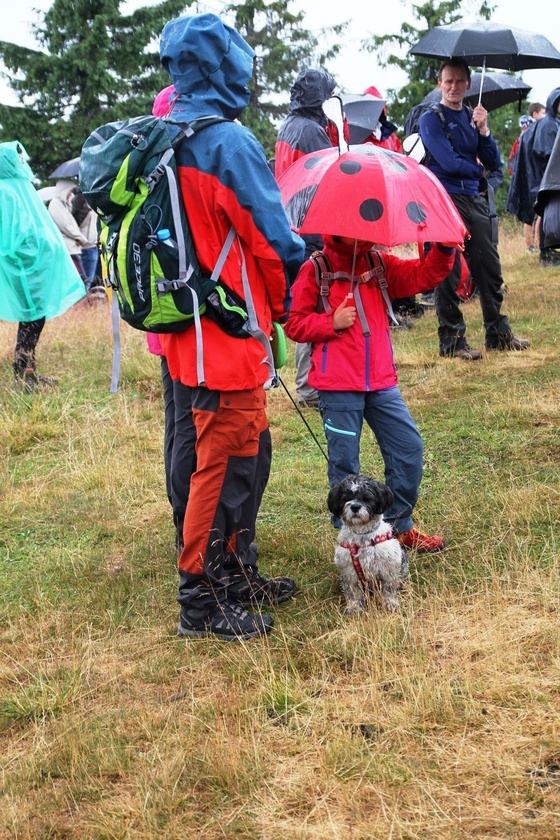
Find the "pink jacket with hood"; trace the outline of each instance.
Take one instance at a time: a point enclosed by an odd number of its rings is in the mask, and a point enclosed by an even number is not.
[[[347,280],[334,280],[330,288],[329,299],[332,312],[318,312],[320,296],[312,260],[307,260],[302,266],[292,290],[293,296],[286,332],[289,338],[299,343],[313,343],[308,383],[319,391],[377,391],[398,385],[386,306],[379,287],[374,279],[360,285],[360,293],[371,335],[365,336],[358,317],[349,329],[336,332],[333,326],[333,313],[349,293],[350,285]],[[432,289],[450,273],[455,257],[455,250],[434,245],[425,259],[404,259],[384,253],[389,299],[412,296]],[[354,248],[324,235],[324,252],[328,258],[333,272],[350,272]],[[368,271],[369,265],[366,255],[372,245],[361,242],[355,270],[357,276]]]

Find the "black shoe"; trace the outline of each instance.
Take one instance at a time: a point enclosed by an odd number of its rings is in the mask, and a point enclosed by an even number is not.
[[[299,408],[307,408],[314,409],[318,410],[320,406],[319,405],[319,399],[311,399],[309,400],[302,400],[298,401]]]
[[[439,354],[442,356],[457,358],[467,361],[479,360],[482,359],[482,353],[476,349],[472,348],[466,343],[458,346],[447,348],[440,348]]]
[[[390,326],[392,330],[405,330],[412,329],[414,326],[413,320],[409,317],[397,316],[396,314],[395,316],[397,324],[392,319],[390,322]]]
[[[253,607],[270,606],[281,603],[293,597],[298,587],[293,579],[286,577],[267,579],[260,575],[253,566],[244,566],[241,570],[231,576],[227,591],[228,599]]]
[[[511,334],[493,336],[491,340],[486,340],[485,345],[487,350],[508,351],[520,351],[528,349],[532,343],[528,340],[519,338]]]
[[[207,610],[182,607],[178,629],[178,636],[198,638],[212,636],[225,640],[232,641],[246,640],[264,635],[270,631],[273,625],[273,620],[271,616],[264,614],[250,614],[237,604],[225,601]]]
[[[29,393],[44,388],[51,388],[58,386],[58,379],[53,377],[45,377],[37,374],[34,368],[26,368],[23,372],[16,373],[14,381],[16,389]]]
[[[435,307],[435,295],[434,291],[424,293],[420,294],[419,301],[420,305],[424,308],[431,308]]]
[[[560,266],[560,251],[556,250],[552,248],[545,248],[540,251],[539,260],[539,265],[546,266]]]

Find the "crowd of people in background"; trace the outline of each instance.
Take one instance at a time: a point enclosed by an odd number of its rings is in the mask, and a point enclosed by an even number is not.
[[[254,135],[238,121],[249,99],[255,53],[238,32],[212,13],[172,19],[162,30],[160,60],[173,82],[156,97],[153,113],[180,122],[217,114],[225,118],[175,148],[182,195],[201,267],[211,271],[231,225],[237,237],[224,263],[222,277],[233,290],[243,295],[241,265],[247,271],[259,324],[269,330],[273,321],[283,323],[295,345],[297,406],[320,410],[329,452],[328,478],[330,487],[350,473],[360,473],[360,436],[364,420],[373,429],[385,463],[385,479],[396,500],[386,515],[405,550],[438,551],[445,547],[442,536],[420,533],[412,519],[422,476],[422,439],[398,388],[384,299],[376,283],[364,284],[364,317],[346,300],[346,283],[340,279],[332,286],[332,310],[320,312],[313,255],[321,251],[342,276],[353,270],[365,276],[373,243],[316,234],[300,237],[289,227],[276,181],[300,156],[337,145],[339,139],[323,108],[336,89],[336,80],[322,69],[304,69],[291,86],[289,111],[279,128],[273,161],[268,161]],[[149,350],[161,357],[165,412],[165,474],[176,532],[179,579],[179,636],[248,639],[268,633],[274,620],[260,609],[280,603],[294,596],[297,586],[290,577],[265,578],[260,574],[255,522],[272,464],[262,348],[252,336],[242,341],[226,334],[211,319],[203,319],[204,342],[209,352],[204,385],[196,380],[196,337],[193,330],[148,337]],[[471,237],[465,242],[433,243],[422,260],[404,260],[385,252],[382,256],[390,296],[419,310],[415,295],[434,290],[440,355],[467,361],[482,360],[482,352],[468,344],[459,290],[466,271],[479,295],[487,351],[524,351],[531,342],[515,335],[502,309],[504,281],[498,248],[492,182],[503,179],[503,161],[483,106],[467,109],[463,101],[470,85],[470,68],[461,58],[443,61],[438,78],[443,119],[431,109],[422,115],[418,130],[429,156],[426,165],[446,188]],[[60,314],[87,294],[99,273],[97,219],[74,179],[59,178],[47,211],[37,195],[24,150],[15,142],[0,144],[0,224],[0,317],[19,322],[14,361],[14,380],[29,390],[52,381],[36,373],[35,349],[46,319]],[[522,131],[507,160],[512,178],[507,207],[524,225],[528,253],[538,248],[541,266],[560,265],[559,252],[545,243],[533,209],[560,125],[560,88],[556,88],[543,106],[535,102],[520,122]],[[384,107],[375,129],[365,142],[402,154],[398,130]],[[382,98],[375,85],[364,92]]]

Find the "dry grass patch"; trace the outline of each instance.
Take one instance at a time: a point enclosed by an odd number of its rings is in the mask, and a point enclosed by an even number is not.
[[[503,233],[504,272],[509,291],[504,304],[517,332],[533,341],[529,352],[512,354],[485,353],[483,361],[471,365],[437,356],[436,314],[429,312],[410,330],[393,335],[402,390],[425,440],[425,474],[417,512],[418,524],[444,533],[449,547],[439,556],[414,556],[400,615],[388,615],[373,607],[359,619],[345,617],[333,558],[334,536],[326,509],[327,481],[324,457],[282,388],[270,395],[269,414],[274,447],[273,470],[259,517],[258,536],[264,574],[293,574],[301,587],[295,600],[274,610],[275,629],[268,638],[241,645],[178,639],[173,531],[163,475],[163,411],[158,361],[147,353],[143,335],[123,327],[122,383],[118,394],[110,395],[111,338],[108,308],[75,309],[47,325],[39,347],[40,368],[62,380],[58,390],[41,396],[23,396],[12,391],[10,366],[16,326],[0,322],[0,569],[2,584],[0,639],[0,839],[202,838],[387,840],[493,838],[500,840],[555,840],[560,834],[559,668],[558,411],[560,384],[557,323],[560,306],[560,271],[540,268],[524,254],[521,232]],[[380,476],[382,463],[369,430],[363,432],[362,470]],[[483,346],[480,306],[475,301],[464,306],[471,345]],[[322,446],[324,442],[319,414],[308,410],[304,416]],[[293,362],[281,372],[287,388],[294,394]]]

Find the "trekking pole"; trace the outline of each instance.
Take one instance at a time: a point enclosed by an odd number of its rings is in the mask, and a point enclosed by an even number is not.
[[[312,437],[328,464],[329,464],[329,459],[318,439],[305,418],[300,408],[295,401],[280,375],[278,373],[278,379],[296,410],[297,411]]]

